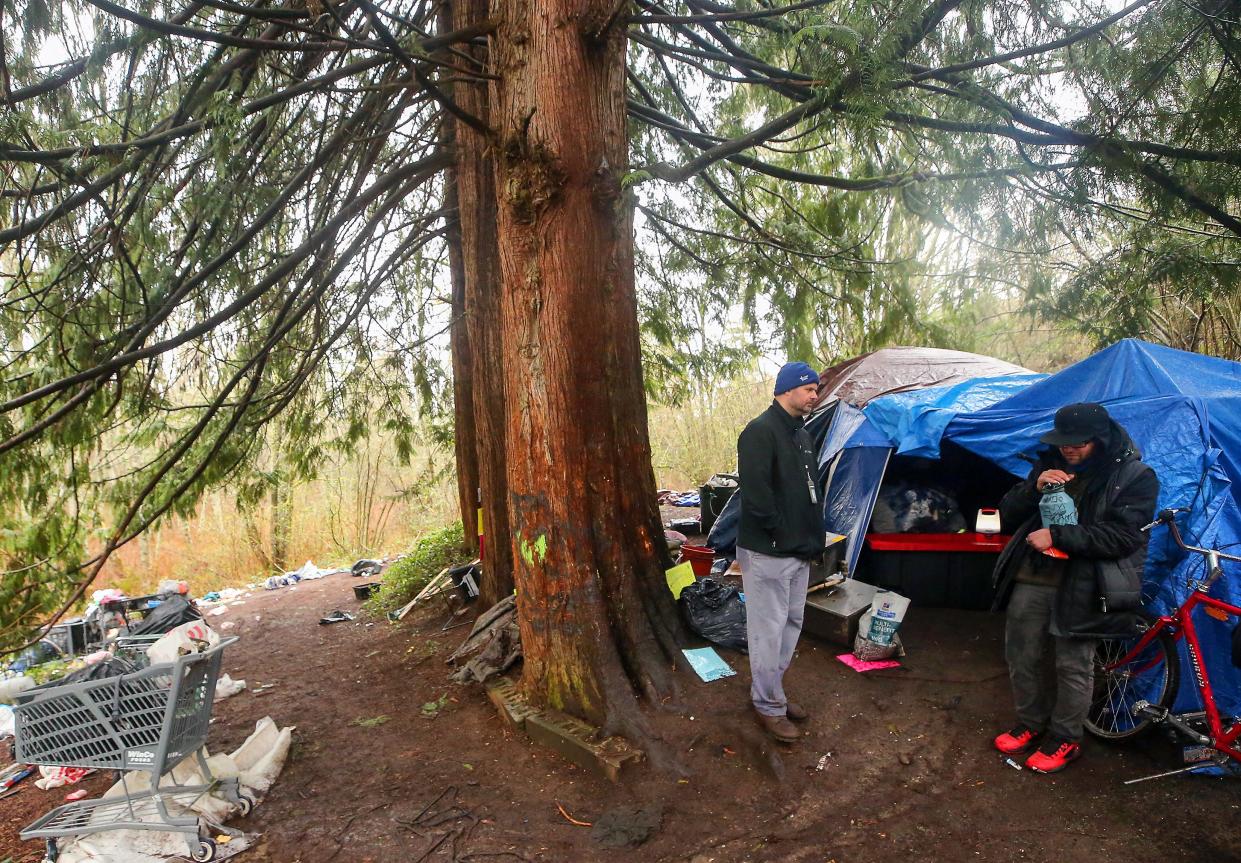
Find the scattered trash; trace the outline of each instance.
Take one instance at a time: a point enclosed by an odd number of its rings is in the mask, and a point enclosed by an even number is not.
[[[859,659],[853,653],[846,653],[837,656],[837,659],[859,673],[900,667],[901,663],[896,660],[884,660],[872,661]]]
[[[815,768],[816,772],[826,770],[829,759],[833,756],[830,751],[819,758]]]
[[[698,492],[694,491],[680,492],[672,490],[661,489],[657,491],[657,500],[658,504],[667,506],[688,507],[698,507],[700,499]]]
[[[366,600],[379,590],[382,585],[380,582],[366,582],[368,583],[357,584],[353,586],[353,591],[356,599],[360,600]]]
[[[87,776],[96,773],[95,769],[88,768],[59,766],[49,767],[38,767],[41,778],[35,781],[34,785],[42,790],[47,790],[77,783]]]
[[[0,790],[5,790],[12,789],[25,779],[34,773],[36,768],[21,764],[12,764],[0,774]]]
[[[24,675],[20,675],[12,678],[0,680],[0,703],[12,703],[18,694],[34,687],[36,683],[31,677]]]
[[[66,795],[64,799],[67,802],[74,802],[86,798],[90,792],[86,789],[80,789]]]
[[[209,615],[214,616],[218,616],[223,614],[227,612],[228,607],[222,605],[215,608],[208,612]]]
[[[15,723],[12,708],[4,704],[0,704],[0,739],[14,735],[15,731]]]
[[[234,752],[210,754],[211,769],[223,775],[239,776],[243,794],[256,803],[271,788],[285,763],[292,740],[292,728],[277,728],[269,717],[257,722],[254,733]],[[111,832],[95,834],[66,842],[60,846],[60,860],[81,863],[130,863],[140,860],[150,863],[168,858],[186,860],[186,842],[183,834],[161,831],[120,829]],[[254,844],[258,835],[220,826],[239,811],[238,804],[226,798],[218,787],[183,805],[171,800],[167,805],[178,815],[197,815],[206,822],[217,842],[216,861],[230,859]],[[119,781],[100,798],[121,797],[126,793],[141,793],[149,789],[149,773],[139,771],[126,774],[128,789]],[[196,761],[189,757],[167,776],[184,786],[207,785]],[[228,836],[228,842],[223,842],[220,836]]]
[[[606,848],[616,849],[637,847],[645,842],[662,827],[663,807],[657,804],[647,806],[635,807],[631,806],[619,807],[603,814],[594,823],[591,830],[591,839]]]
[[[319,620],[319,625],[327,625],[354,620],[354,615],[350,612],[339,610],[335,610]]]
[[[697,675],[705,682],[710,682],[726,677],[733,676],[737,673],[723,660],[712,647],[693,649],[683,649],[682,652]]]
[[[220,628],[223,630],[227,630],[232,628],[236,626],[236,621],[225,621],[220,624]]]
[[[232,696],[246,689],[246,680],[234,680],[227,674],[222,674],[217,682],[214,697],[214,701],[219,701]]]
[[[695,583],[696,579],[692,566],[689,562],[682,562],[665,571],[666,581],[674,599],[679,599],[684,588]]]
[[[692,631],[718,645],[743,652],[747,650],[745,605],[739,591],[734,587],[726,586],[708,576],[683,589],[679,601],[685,620]]]
[[[199,652],[204,648],[219,644],[220,638],[211,627],[201,620],[183,623],[163,634],[146,652],[151,664],[168,664],[174,662],[182,655]]]
[[[221,600],[221,594],[216,591],[211,591],[199,599],[205,603],[213,603]]]
[[[471,657],[451,678],[458,683],[467,683],[472,681],[485,682],[491,678],[508,670],[522,657],[520,633],[516,620],[516,598],[510,595],[479,616],[468,636],[445,662],[455,665],[467,657]]]
[[[300,581],[318,579],[330,575],[350,571],[342,569],[321,569],[308,559],[303,566],[298,570],[267,578],[263,584],[266,590],[273,590],[293,585]]]
[[[202,619],[202,615],[185,596],[175,595],[162,602],[143,619],[134,623],[128,627],[127,636],[161,635],[181,625]]]
[[[350,572],[355,577],[372,576],[378,575],[383,570],[383,562],[371,559],[360,559],[352,565]]]
[[[676,530],[666,529],[664,532],[664,537],[668,550],[670,556],[679,556],[679,552],[682,545],[688,541],[688,537],[683,533]]]
[[[1023,770],[1023,766],[1011,757],[1007,757],[1004,759],[1004,763],[1009,766],[1018,771]]]

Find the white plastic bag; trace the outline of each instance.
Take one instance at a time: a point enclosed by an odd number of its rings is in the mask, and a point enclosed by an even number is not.
[[[151,664],[165,664],[174,662],[181,655],[199,652],[207,647],[219,644],[220,636],[202,620],[193,620],[180,625],[166,633],[148,649],[147,654]]]

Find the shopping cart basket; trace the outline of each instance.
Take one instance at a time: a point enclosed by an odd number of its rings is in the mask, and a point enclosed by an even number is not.
[[[96,768],[121,771],[123,794],[59,806],[20,832],[22,840],[45,838],[48,862],[57,860],[57,838],[122,829],[138,829],[184,833],[193,861],[210,861],[215,855],[215,844],[196,814],[170,814],[167,803],[186,809],[202,795],[217,788],[246,815],[253,803],[240,794],[237,779],[214,780],[203,753],[224,648],[239,640],[235,635],[200,653],[186,654],[171,663],[152,665],[121,676],[43,687],[22,693],[15,707],[15,761],[28,764]],[[193,754],[207,784],[190,786],[171,783],[161,787],[160,778]],[[124,780],[126,771],[150,772],[150,789],[130,794]]]

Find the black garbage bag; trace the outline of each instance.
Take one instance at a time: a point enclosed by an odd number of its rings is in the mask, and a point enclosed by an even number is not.
[[[383,562],[372,559],[359,559],[351,566],[351,575],[354,577],[373,576],[381,573],[383,568]]]
[[[740,518],[742,492],[738,491],[731,496],[717,517],[709,533],[706,544],[715,550],[717,557],[726,557],[734,560],[736,556],[736,543]]]
[[[140,670],[136,665],[127,659],[118,656],[114,656],[75,671],[55,682],[56,685],[72,683],[78,683],[122,676]]]
[[[685,620],[692,631],[715,644],[743,652],[747,651],[746,616],[745,605],[738,590],[734,587],[725,585],[707,576],[683,588],[679,601]]]
[[[184,595],[175,594],[160,602],[145,618],[130,625],[127,633],[132,636],[145,635],[161,635],[186,622],[202,619],[202,615]]]

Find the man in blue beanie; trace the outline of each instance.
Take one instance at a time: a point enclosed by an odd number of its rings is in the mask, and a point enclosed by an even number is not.
[[[747,639],[752,678],[751,698],[760,725],[779,742],[792,743],[801,735],[791,721],[804,721],[808,716],[801,706],[786,699],[782,681],[793,655],[802,628],[811,560],[822,554],[826,542],[812,441],[803,425],[817,401],[819,374],[803,361],[784,364],[777,375],[772,406],[746,426],[738,439],[741,509],[737,543],[738,562],[742,570],[747,612]]]

